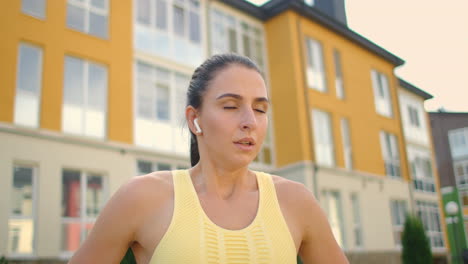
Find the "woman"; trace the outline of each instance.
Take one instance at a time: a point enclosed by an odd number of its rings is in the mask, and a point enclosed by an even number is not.
[[[304,263],[348,263],[332,234],[326,218],[312,194],[301,184],[276,176],[249,170],[248,166],[259,152],[267,130],[269,102],[265,83],[257,66],[247,58],[232,53],[211,57],[195,70],[188,89],[185,115],[191,134],[191,154],[192,168],[188,170],[160,171],[134,178],[118,190],[102,211],[86,241],[71,259],[69,263],[118,263],[130,246],[138,263],[296,263],[296,254],[300,255]]]

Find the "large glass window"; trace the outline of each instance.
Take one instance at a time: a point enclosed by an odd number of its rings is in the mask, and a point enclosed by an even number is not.
[[[63,131],[67,133],[82,135],[100,138],[104,138],[106,134],[107,92],[108,82],[107,69],[105,66],[70,56],[66,56],[65,61],[64,99],[63,101],[62,124]]]
[[[109,2],[111,1],[107,0],[67,0],[67,26],[73,29],[96,36],[102,38],[108,38]]]
[[[308,86],[313,89],[323,92],[327,91],[326,78],[323,54],[322,44],[317,40],[308,37],[306,40],[306,48],[307,60],[306,77]]]
[[[417,127],[417,128],[421,126],[420,118],[418,109],[412,106],[408,105],[408,112],[410,124],[412,126]]]
[[[11,203],[8,226],[8,246],[7,248],[8,254],[15,255],[30,255],[34,253],[35,248],[34,241],[35,227],[34,223],[36,206],[35,204],[36,196],[35,190],[36,182],[36,168],[31,166],[15,165],[13,172],[13,177],[11,193]]]
[[[393,177],[401,177],[401,173],[398,143],[395,135],[382,131],[381,130],[380,136],[380,140],[382,151],[383,159],[384,157],[386,175]]]
[[[352,148],[350,130],[349,123],[348,119],[342,117],[341,122],[342,142],[343,146],[343,150],[345,166],[346,169],[352,169],[353,167],[353,163]]]
[[[421,220],[425,229],[427,235],[430,241],[431,247],[436,248],[444,248],[443,235],[441,228],[439,209],[437,203],[428,202],[424,201],[415,201],[417,202],[416,206],[417,214]]]
[[[340,193],[337,191],[324,190],[322,193],[322,198],[324,209],[326,213],[333,233],[336,240],[340,247],[345,248],[344,225],[344,221],[343,212]]]
[[[414,148],[409,148],[408,153],[411,169],[412,176],[414,187],[417,191],[431,192],[431,193],[435,192],[435,185],[432,168],[431,155],[429,151],[422,150]]]
[[[263,31],[261,25],[255,25],[239,18],[235,15],[231,15],[216,8],[212,8],[211,13],[211,50],[212,54],[216,54],[230,52],[241,54],[250,58],[263,70],[265,66],[263,45],[264,43]]]
[[[332,130],[332,124],[330,114],[326,112],[320,110],[314,109],[312,112],[312,118],[314,146],[316,162],[321,165],[329,166],[330,167],[335,165],[334,146]]]
[[[134,34],[135,48],[140,51],[154,55],[164,57],[185,64],[196,66],[202,62],[204,55],[202,44],[202,28],[201,13],[202,9],[199,0],[135,0],[135,27]]]
[[[363,237],[362,230],[361,215],[359,201],[358,195],[356,193],[352,193],[354,194],[351,194],[351,199],[353,215],[353,223],[354,243],[355,247],[362,247],[363,245]]]
[[[393,229],[393,233],[395,244],[398,248],[402,246],[401,238],[402,240],[402,235],[406,218],[407,213],[408,213],[406,201],[400,200],[392,200],[390,203],[391,214],[392,220]]]
[[[188,131],[183,131],[182,126],[185,119],[184,109],[185,109],[186,92],[190,78],[187,75],[139,61],[136,64],[136,87],[135,91],[136,105],[135,132],[135,143],[138,145],[168,151],[173,151],[185,154],[188,154]]]
[[[371,70],[371,77],[374,94],[375,104],[377,113],[387,117],[392,117],[393,113],[392,112],[392,104],[389,84],[387,76],[384,74],[375,70]]]
[[[21,0],[21,11],[26,14],[42,19],[44,19],[46,15],[46,0]]]
[[[42,49],[36,46],[24,43],[21,43],[19,47],[18,64],[17,70],[16,91],[15,103],[14,122],[17,124],[32,127],[38,127],[39,121],[40,102],[42,82]]]
[[[468,127],[464,127],[466,128],[455,129],[448,132],[450,147],[451,153],[453,160],[458,160],[462,159],[467,156],[468,156]]]
[[[92,228],[97,217],[107,198],[107,184],[103,175],[96,173],[86,172],[78,170],[68,169],[64,169],[62,173],[62,244],[62,251],[67,252],[75,252],[87,236]]]
[[[333,53],[334,62],[335,68],[335,78],[336,94],[339,99],[344,99],[345,97],[344,85],[342,68],[341,59],[341,55],[339,51],[335,49]]]

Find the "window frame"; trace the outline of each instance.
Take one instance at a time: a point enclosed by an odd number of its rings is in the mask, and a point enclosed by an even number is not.
[[[341,52],[335,48],[333,51],[334,68],[335,72],[335,81],[336,95],[338,99],[344,100],[346,97],[343,73],[343,68],[342,61]]]
[[[305,36],[305,67],[306,67],[305,71],[306,83],[309,88],[323,93],[327,93],[329,91],[327,81],[327,76],[326,69],[324,48],[322,42],[310,36]],[[316,55],[320,56],[318,58],[314,57]],[[317,63],[320,65],[313,65]]]
[[[391,89],[389,79],[386,74],[382,73],[375,69],[371,69],[371,80],[374,97],[375,109],[378,114],[389,118],[393,118],[394,112],[392,101]]]
[[[394,244],[397,249],[401,249],[402,247],[402,236],[406,219],[406,217],[409,212],[408,208],[408,204],[406,200],[398,199],[393,199],[391,200],[390,201],[390,209],[392,226],[393,232],[392,231],[394,242]],[[396,238],[396,234],[397,234],[401,237]]]
[[[44,13],[43,14],[39,13],[34,12],[36,11],[31,10],[27,10],[26,7],[25,0],[21,0],[21,12],[26,15],[31,16],[38,19],[43,20],[47,19],[46,18],[47,8],[47,0],[31,0],[36,2],[43,1],[43,9]]]
[[[336,166],[336,157],[335,142],[333,126],[333,118],[330,112],[325,111],[317,108],[313,108],[312,111],[312,128],[313,140],[315,156],[315,162],[320,165],[328,167],[332,167]],[[329,157],[321,156],[324,152],[322,148],[328,149],[330,155]],[[328,137],[325,142],[323,138],[320,138],[323,131]],[[321,123],[324,120],[325,124]],[[328,161],[324,159],[331,159]]]
[[[109,91],[109,69],[107,65],[80,57],[65,54],[64,59],[64,68],[63,91],[61,130],[64,133],[77,136],[81,136],[96,139],[103,140],[108,138],[109,126],[108,128],[109,98],[108,99]],[[82,87],[79,88],[83,99],[81,105],[77,105],[67,102],[66,95],[66,86],[67,60],[68,58],[76,60],[79,60],[82,71],[82,76],[80,76],[82,83]],[[105,72],[105,84],[103,97],[104,99],[102,109],[96,109],[90,106],[89,100],[90,84],[89,86],[90,76],[90,67],[93,65],[102,68]],[[86,113],[90,110],[95,110],[102,111],[103,117],[103,128],[102,135],[96,136],[86,132],[87,128],[86,124],[87,122]],[[65,109],[66,105],[71,105],[78,108],[82,114],[82,118],[80,127],[80,131],[73,131],[65,130]]]
[[[72,171],[79,172],[80,176],[80,217],[66,217],[60,214],[60,225],[61,229],[60,233],[61,239],[65,236],[63,228],[64,224],[75,223],[79,222],[80,226],[80,246],[87,237],[83,235],[86,229],[85,224],[94,224],[97,218],[98,217],[89,217],[86,211],[87,207],[86,197],[87,189],[87,181],[89,176],[100,176],[102,182],[103,200],[100,206],[99,211],[101,212],[107,202],[109,198],[109,178],[107,174],[101,171],[97,171],[73,168],[74,167],[62,167],[61,174],[61,202],[64,198],[64,190],[63,186],[64,172],[68,170],[68,171]],[[75,251],[67,251],[63,249],[64,244],[62,240],[61,241],[60,256],[63,258],[69,258],[73,255]],[[61,210],[63,209],[61,206]]]
[[[349,120],[350,119],[342,117],[340,121],[341,133],[342,137],[343,153],[345,169],[351,170],[354,168],[352,145],[351,134],[351,130],[349,122]]]
[[[443,249],[445,246],[443,230],[441,219],[441,213],[440,215],[438,204],[434,202],[416,200],[416,213],[420,219],[423,224],[424,229],[426,234],[428,238],[432,249]],[[442,243],[442,245],[437,246],[436,241],[437,237]],[[435,226],[440,230],[431,230]],[[436,223],[433,222],[434,218],[434,215],[437,219]],[[435,213],[435,215],[431,214]]]
[[[13,121],[15,125],[18,125],[32,128],[36,128],[40,127],[41,117],[40,119],[41,109],[42,94],[43,78],[43,73],[44,61],[43,63],[44,52],[42,47],[37,45],[32,44],[27,42],[20,42],[18,46],[17,64],[16,71],[15,93],[14,106]],[[37,69],[38,75],[37,91],[35,93],[20,88],[20,81],[21,61],[22,47],[35,50],[39,52],[38,57],[38,61],[37,63],[39,68]],[[19,116],[18,112],[21,109],[17,109],[19,97],[25,97],[30,99],[34,97],[35,100],[37,100],[37,107],[35,117],[33,117],[33,121],[36,121],[28,124],[18,120]]]
[[[360,200],[358,195],[359,194],[355,192],[350,194],[350,198],[353,215],[353,227],[354,243],[354,247],[359,249],[364,248],[364,236],[363,231],[362,218]],[[361,234],[359,239],[358,239],[357,233]]]
[[[140,176],[156,171],[160,171],[160,165],[167,165],[169,166],[168,170],[175,170],[188,169],[191,167],[189,163],[180,162],[176,162],[171,160],[157,159],[156,160],[151,158],[150,159],[143,157],[138,157],[135,159],[136,163],[136,173],[137,177]],[[151,172],[143,172],[143,171],[139,169],[139,163],[142,162],[149,163],[151,166]]]
[[[345,227],[344,220],[344,214],[342,196],[340,191],[331,189],[324,189],[321,193],[324,209],[326,215],[334,236],[337,243],[343,249],[347,249],[347,240]],[[332,198],[333,195],[338,204],[336,213],[338,217],[338,223],[333,222],[330,215],[330,201]],[[340,233],[340,237],[338,239],[334,231],[333,233],[334,228],[338,228]]]
[[[468,160],[463,160],[461,161],[455,161],[453,164],[454,174],[456,182],[457,188],[462,189],[468,189]],[[461,168],[462,172],[462,174],[460,174],[459,168]]]
[[[380,142],[386,175],[392,178],[396,178],[401,179],[402,177],[401,162],[401,156],[398,138],[395,134],[384,131],[380,131]],[[392,171],[398,174],[391,174]],[[386,144],[389,143],[390,145]]]
[[[106,40],[110,39],[110,4],[111,0],[103,0],[105,6],[104,8],[94,7],[91,2],[93,0],[82,0],[82,3],[78,0],[67,0],[66,5],[65,24],[68,29],[74,30],[89,35]],[[106,33],[104,37],[90,32],[90,14],[92,13],[106,17],[107,23]],[[83,9],[84,13],[84,19],[83,17],[84,22],[83,29],[78,28],[68,24],[69,5],[74,7]]]

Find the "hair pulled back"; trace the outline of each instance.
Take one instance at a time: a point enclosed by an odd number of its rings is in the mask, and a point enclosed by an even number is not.
[[[202,106],[203,96],[211,80],[213,80],[217,73],[231,65],[239,65],[256,71],[261,74],[262,74],[257,65],[253,61],[246,57],[233,53],[228,53],[226,54],[214,55],[203,62],[194,72],[190,81],[187,93],[187,101],[186,106],[191,106],[198,110]],[[199,162],[200,158],[198,147],[197,137],[193,132],[189,130],[191,135],[190,146],[190,152],[191,166],[195,165]]]

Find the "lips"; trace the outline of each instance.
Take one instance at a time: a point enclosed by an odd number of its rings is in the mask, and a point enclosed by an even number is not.
[[[247,137],[249,138],[243,138],[239,140],[233,142],[240,150],[245,151],[253,151],[255,147],[255,141],[253,138]]]

